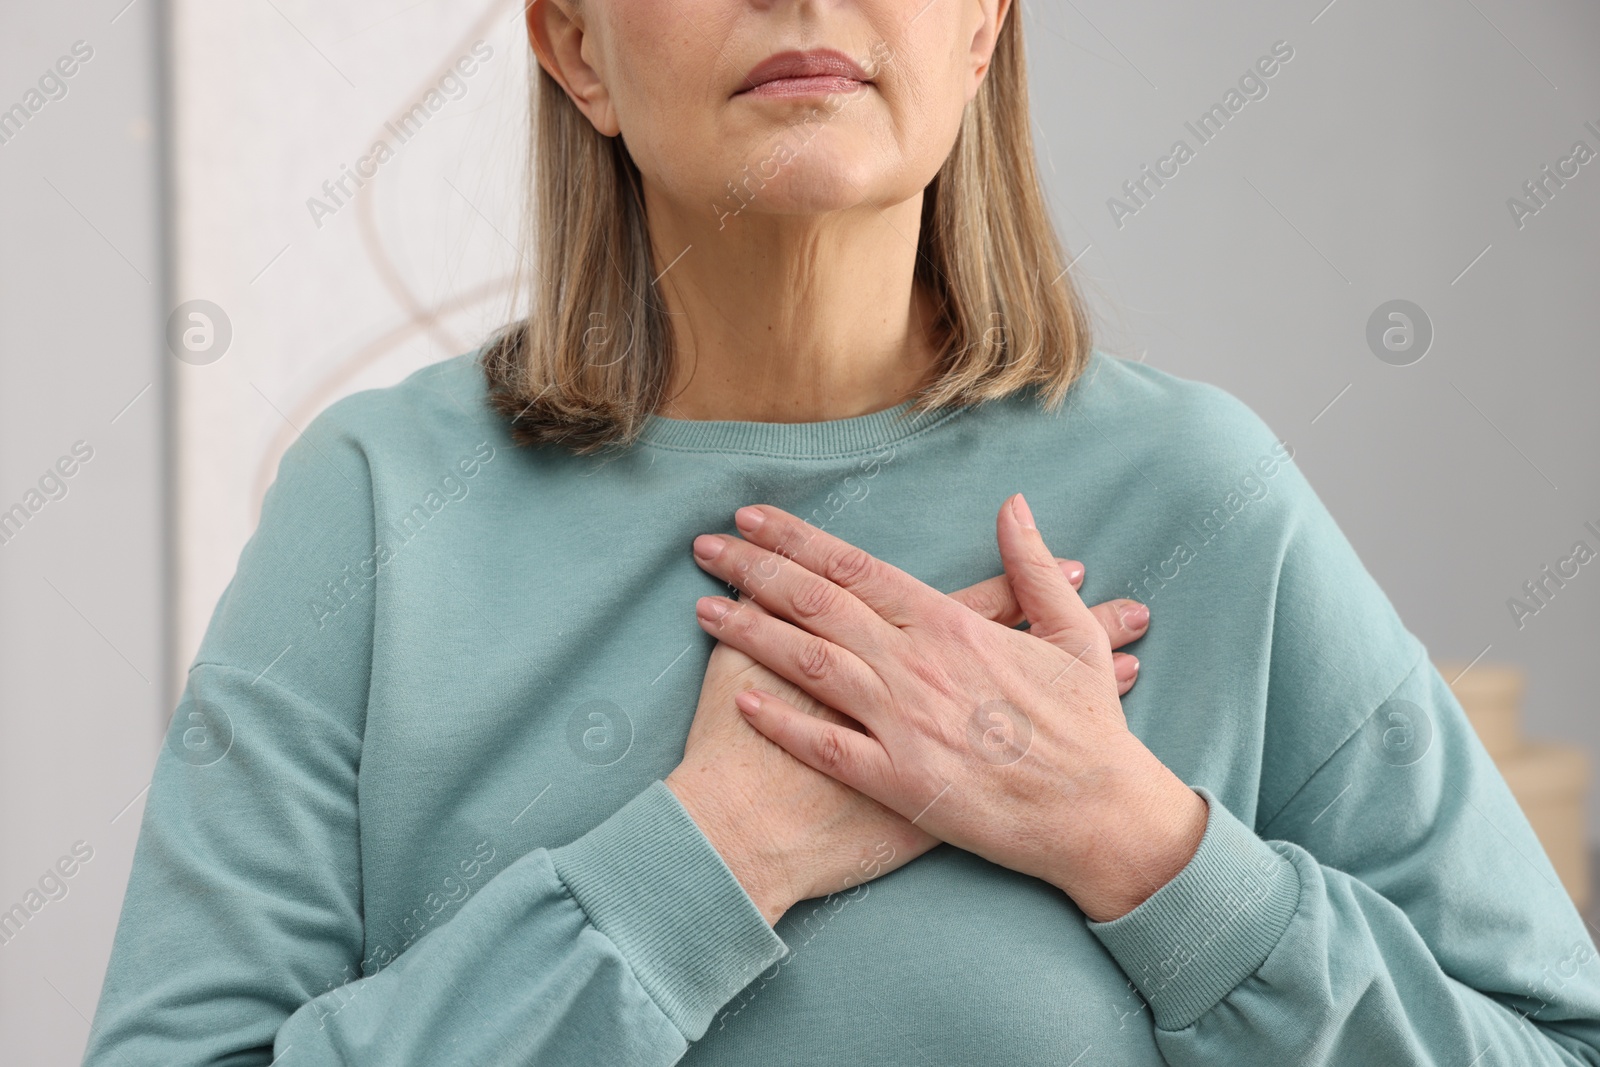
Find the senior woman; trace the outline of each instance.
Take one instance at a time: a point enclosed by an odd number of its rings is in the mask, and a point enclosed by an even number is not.
[[[474,352],[333,404],[289,451],[198,653],[156,770],[87,1062],[110,1064],[1178,1064],[1600,1064],[1600,962],[1547,859],[1419,640],[1406,629],[1273,433],[1229,394],[1093,350],[1033,171],[1019,23],[1007,0],[534,0],[526,18],[535,55],[532,314]]]

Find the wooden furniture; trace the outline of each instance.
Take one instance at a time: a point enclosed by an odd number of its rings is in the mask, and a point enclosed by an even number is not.
[[[1478,662],[1469,669],[1466,661],[1435,660],[1435,665],[1445,678],[1535,831],[1562,882],[1580,910],[1589,907],[1592,889],[1585,803],[1591,776],[1589,753],[1575,746],[1529,740],[1521,734],[1521,709],[1526,677],[1522,669],[1504,664]]]

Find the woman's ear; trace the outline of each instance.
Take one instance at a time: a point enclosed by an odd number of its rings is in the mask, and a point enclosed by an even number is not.
[[[601,134],[608,137],[616,136],[620,130],[609,93],[598,72],[583,55],[588,32],[570,0],[532,0],[526,6],[526,21],[529,40],[539,64],[562,88]]]
[[[969,101],[974,99],[989,68],[993,52],[1011,5],[1010,0],[978,0],[981,21],[973,36],[970,53],[972,76],[967,95]]]

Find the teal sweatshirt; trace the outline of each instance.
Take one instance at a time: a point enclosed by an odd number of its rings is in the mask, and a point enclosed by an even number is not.
[[[905,417],[910,407],[800,425],[653,418],[638,445],[602,458],[513,445],[470,353],[332,404],[289,449],[199,649],[154,770],[127,893],[85,1063],[100,1067],[218,1064],[345,1065],[1016,1065],[1600,1065],[1600,958],[1533,833],[1418,638],[1407,630],[1277,436],[1246,405],[1222,390],[1096,352],[1062,410],[1046,414],[1032,389],[999,401]],[[1122,701],[1130,728],[1211,807],[1201,846],[1183,871],[1128,915],[1097,925],[1054,887],[944,844],[879,880],[796,906],[771,927],[661,779],[679,763],[713,641],[694,620],[696,597],[730,591],[692,561],[692,537],[733,528],[734,509],[762,501],[788,510],[947,592],[1001,573],[993,519],[1003,499],[1022,491],[1054,553],[1086,562],[1085,601],[1135,596],[1153,609],[1138,683]]]

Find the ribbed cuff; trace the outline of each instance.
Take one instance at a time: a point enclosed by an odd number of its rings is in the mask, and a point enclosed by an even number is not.
[[[770,926],[721,857],[665,783],[657,780],[600,824],[570,844],[551,850],[551,861],[557,873],[596,928],[617,946],[650,996],[690,1042],[703,1036],[716,1012],[753,979],[788,953],[786,945]]]
[[[1150,1007],[1155,1025],[1164,1030],[1180,1030],[1192,1024],[1259,968],[1281,938],[1300,903],[1300,875],[1293,861],[1265,842],[1206,789],[1194,787],[1210,807],[1205,832],[1195,855],[1178,875],[1129,913],[1106,923],[1088,922],[1088,927],[1129,976]]]

